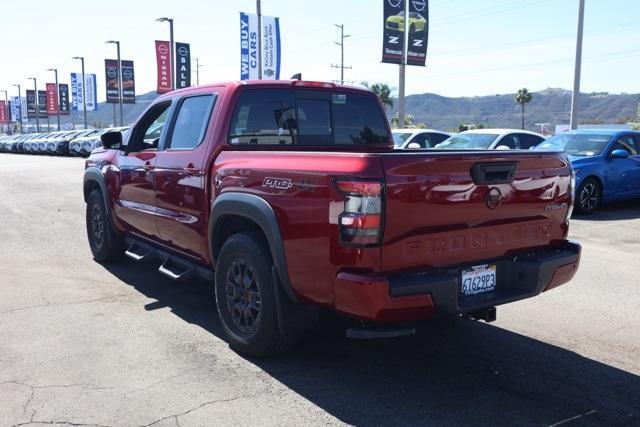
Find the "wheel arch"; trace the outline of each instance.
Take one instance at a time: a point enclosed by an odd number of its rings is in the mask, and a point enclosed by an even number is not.
[[[226,239],[236,233],[248,230],[253,230],[261,233],[269,248],[278,279],[289,299],[293,302],[298,302],[289,278],[283,242],[275,212],[266,200],[258,196],[246,193],[228,192],[217,197],[212,205],[208,231],[209,248],[214,266],[219,253]]]
[[[104,176],[98,168],[94,167],[90,167],[85,170],[83,181],[83,194],[85,202],[88,202],[89,195],[96,189],[100,191],[104,201],[107,214],[110,218],[111,214],[109,207],[110,205],[108,202],[108,191]]]

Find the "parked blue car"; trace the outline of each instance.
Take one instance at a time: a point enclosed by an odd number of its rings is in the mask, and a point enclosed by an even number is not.
[[[534,150],[557,150],[566,151],[576,175],[576,197],[575,208],[577,212],[584,214],[592,214],[601,204],[610,202],[640,197],[640,132],[635,131],[602,129],[604,130],[578,130],[559,134],[537,145]]]

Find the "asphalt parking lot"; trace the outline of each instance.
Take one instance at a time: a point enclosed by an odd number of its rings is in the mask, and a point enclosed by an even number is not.
[[[211,287],[206,283],[177,284],[161,276],[152,265],[140,265],[130,261],[104,266],[93,261],[85,238],[81,159],[0,154],[0,425],[89,425],[112,426],[357,424],[362,425],[594,425],[640,425],[640,201],[608,207],[589,218],[573,220],[571,235],[584,244],[581,268],[573,282],[533,299],[498,308],[498,320],[492,324],[464,321],[456,329],[429,328],[416,337],[376,343],[350,341],[332,324],[324,324],[308,335],[293,353],[271,360],[250,360],[235,353],[227,347],[212,301]]]

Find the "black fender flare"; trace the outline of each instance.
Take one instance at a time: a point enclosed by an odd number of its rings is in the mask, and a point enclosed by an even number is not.
[[[258,224],[266,238],[272,257],[278,280],[289,299],[294,303],[298,302],[289,278],[283,242],[278,222],[274,211],[267,201],[258,196],[246,193],[226,192],[217,197],[212,205],[208,233],[210,254],[214,263],[215,252],[214,246],[219,230],[217,226],[219,220],[225,216],[230,215],[242,216]]]
[[[89,194],[86,190],[88,183],[96,183],[100,189],[104,204],[107,217],[114,231],[118,232],[118,230],[115,226],[115,219],[112,214],[111,209],[111,205],[109,202],[109,194],[105,176],[99,168],[95,166],[90,166],[85,171],[83,181],[83,196],[86,203]]]

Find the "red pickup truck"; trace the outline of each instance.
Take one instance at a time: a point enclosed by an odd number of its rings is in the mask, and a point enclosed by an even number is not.
[[[320,306],[361,320],[372,327],[409,324],[441,316],[494,320],[495,306],[538,295],[570,280],[577,270],[581,246],[567,239],[574,189],[572,171],[565,154],[558,152],[506,151],[394,151],[389,125],[379,100],[370,91],[320,82],[263,81],[223,83],[174,91],[155,100],[124,137],[116,131],[102,135],[103,148],[94,151],[86,163],[84,186],[87,231],[91,250],[97,261],[113,260],[126,255],[136,260],[160,258],[159,272],[178,281],[199,275],[212,282],[221,323],[233,348],[250,355],[268,355],[284,350],[295,342]]]

